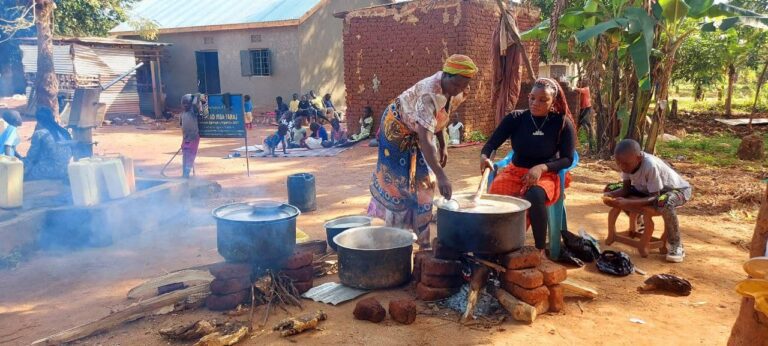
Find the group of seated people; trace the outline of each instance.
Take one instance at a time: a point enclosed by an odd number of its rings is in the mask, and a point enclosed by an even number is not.
[[[276,99],[275,120],[278,124],[286,113],[290,113],[292,119],[300,118],[304,118],[311,122],[330,123],[333,118],[343,122],[343,113],[338,111],[332,102],[330,93],[321,97],[312,90],[306,94],[299,96],[299,94],[294,93],[290,102],[286,104],[280,95]]]
[[[2,144],[2,154],[6,156],[15,157],[22,160],[24,164],[24,177],[25,181],[34,180],[64,180],[68,178],[67,167],[73,155],[71,145],[71,136],[69,132],[58,124],[51,109],[46,107],[39,107],[36,113],[37,124],[31,139],[31,144],[26,156],[22,156],[16,149],[21,140],[18,131],[18,127],[22,126],[22,119],[19,113],[13,110],[4,111],[2,117],[6,126],[0,134],[0,144]]]
[[[276,133],[264,139],[265,155],[269,155],[276,156],[275,152],[278,148],[282,148],[284,155],[288,149],[298,148],[315,149],[352,145],[370,137],[373,124],[373,110],[369,107],[365,107],[365,112],[363,116],[360,120],[360,131],[356,134],[348,135],[347,131],[342,129],[341,122],[336,116],[329,120],[331,127],[330,134],[324,125],[316,121],[311,121],[308,128],[304,127],[305,116],[290,111],[284,112],[278,122],[278,129]]]

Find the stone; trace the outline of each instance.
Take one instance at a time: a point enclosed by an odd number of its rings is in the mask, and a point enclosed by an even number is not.
[[[417,298],[423,301],[435,301],[444,299],[449,297],[458,292],[458,288],[434,288],[427,286],[422,283],[419,283],[416,288]]]
[[[765,158],[765,150],[763,138],[758,134],[752,134],[754,135],[745,136],[740,144],[737,152],[737,156],[742,160],[755,161],[761,160]]]
[[[295,289],[296,289],[299,294],[303,294],[309,290],[313,287],[313,280],[308,280],[310,281],[297,281],[292,283]]]
[[[206,305],[210,310],[217,311],[225,311],[230,310],[236,308],[240,304],[244,303],[250,295],[250,291],[246,291],[242,291],[226,295],[217,295],[213,294],[209,295],[206,299]]]
[[[303,267],[312,265],[313,259],[313,253],[308,251],[300,252],[295,254],[287,260],[284,266],[284,269],[299,269]]]
[[[544,285],[549,286],[558,284],[567,279],[567,269],[563,266],[548,260],[542,262],[537,268],[543,275]]]
[[[297,269],[293,269],[283,270],[279,273],[284,274],[290,278],[295,281],[311,281],[314,277],[314,270],[312,266],[307,266]]]
[[[373,322],[378,323],[384,320],[386,316],[386,311],[376,298],[371,297],[360,300],[356,305],[353,312],[354,317],[359,320],[365,320]]]
[[[447,276],[455,276],[461,274],[461,262],[458,261],[437,259],[432,256],[425,256],[422,260],[422,266],[421,271],[422,275]]]
[[[537,267],[541,262],[541,258],[540,251],[534,247],[530,246],[524,246],[523,248],[507,254],[502,257],[502,265],[508,269],[524,269]]]
[[[507,270],[503,277],[504,281],[529,289],[533,289],[543,285],[543,274],[535,268],[528,268],[530,269]]]
[[[209,271],[215,278],[224,280],[228,279],[246,277],[250,278],[252,269],[250,264],[242,263],[235,263],[221,262],[213,265],[209,267]]]
[[[408,325],[413,323],[415,321],[417,313],[417,308],[416,304],[413,300],[409,299],[398,300],[390,301],[389,306],[389,313],[392,319],[399,323]]]

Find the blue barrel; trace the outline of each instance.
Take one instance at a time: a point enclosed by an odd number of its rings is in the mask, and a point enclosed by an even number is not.
[[[288,198],[289,204],[298,208],[303,212],[313,211],[317,209],[316,197],[315,178],[312,174],[306,173],[301,173],[288,176],[287,180]]]

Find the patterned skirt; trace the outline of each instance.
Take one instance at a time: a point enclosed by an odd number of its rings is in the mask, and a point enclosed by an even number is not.
[[[391,226],[414,229],[417,233],[426,229],[432,217],[432,203],[434,196],[434,180],[418,145],[417,135],[406,126],[397,110],[397,104],[391,103],[382,115],[381,128],[377,136],[378,142],[378,160],[370,188],[372,199],[369,209],[370,216],[382,218]]]

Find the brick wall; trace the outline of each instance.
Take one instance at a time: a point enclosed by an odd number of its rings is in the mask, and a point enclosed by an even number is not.
[[[469,55],[477,64],[480,71],[470,84],[470,98],[457,110],[468,133],[476,129],[488,134],[495,128],[492,111],[492,72],[490,55],[493,32],[497,26],[499,15],[495,3],[481,0],[421,0],[406,3],[356,10],[346,14],[343,34],[344,46],[344,66],[347,101],[348,128],[353,132],[359,131],[358,121],[365,106],[371,106],[375,114],[375,129],[377,129],[381,114],[387,105],[402,92],[420,80],[440,70],[445,59],[453,53]],[[538,10],[518,6],[515,10],[520,30],[525,30],[537,24]],[[525,44],[534,68],[538,68],[538,42]]]

